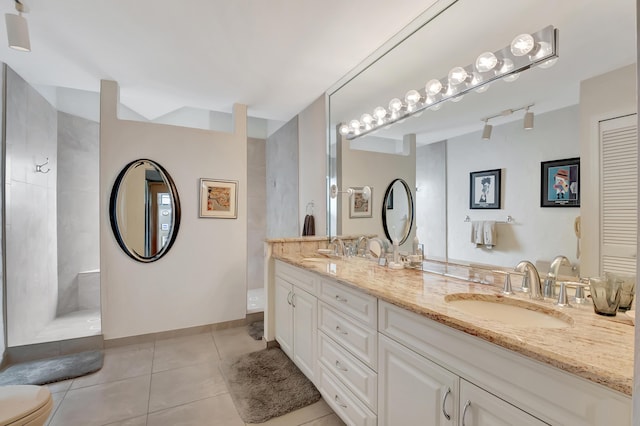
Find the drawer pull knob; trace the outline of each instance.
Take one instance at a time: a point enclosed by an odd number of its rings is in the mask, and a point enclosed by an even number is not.
[[[467,400],[464,406],[462,416],[462,421],[461,425],[464,426],[465,426],[465,419],[468,408],[471,406],[471,401],[469,400]]]
[[[339,333],[345,335],[349,334],[345,331],[341,329],[342,328],[338,325],[336,325],[335,330]]]
[[[442,410],[443,414],[447,420],[451,420],[451,416],[446,412],[446,406],[445,408],[447,398],[451,392],[451,388],[447,388],[447,390],[442,400]]]
[[[342,371],[347,372],[348,370],[348,369],[343,367],[339,361],[340,360],[336,360],[335,362],[336,368],[337,368]]]
[[[347,299],[342,297],[338,295],[335,295],[335,298],[337,301],[346,303],[347,301]]]
[[[343,408],[347,408],[347,405],[341,402],[341,401],[338,395],[336,393],[335,397],[335,401],[339,406]]]

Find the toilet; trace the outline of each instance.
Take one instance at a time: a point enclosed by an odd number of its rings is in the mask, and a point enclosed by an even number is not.
[[[53,404],[51,394],[47,387],[30,385],[13,385],[9,386],[0,386],[0,426],[41,426],[45,424],[51,411]]]

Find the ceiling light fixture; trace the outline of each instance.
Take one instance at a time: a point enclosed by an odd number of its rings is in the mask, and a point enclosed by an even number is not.
[[[533,128],[534,113],[528,110],[535,105],[533,103],[528,105],[517,108],[504,110],[499,113],[481,119],[485,124],[483,129],[482,136],[482,140],[489,140],[491,136],[492,129],[492,125],[488,124],[490,119],[494,119],[499,117],[503,117],[511,115],[515,112],[523,110],[527,111],[526,112],[524,118],[524,129],[529,130]]]
[[[27,9],[25,5],[18,0],[15,0],[15,7],[18,12],[18,15],[7,13],[5,14],[5,18],[7,30],[8,44],[9,47],[19,51],[31,52],[28,27],[26,19],[22,15],[22,13],[27,13]]]
[[[409,90],[404,98],[404,102],[397,98],[392,99],[388,105],[388,110],[380,106],[373,110],[373,120],[367,123],[362,120],[352,120],[339,126],[339,133],[350,140],[363,136],[382,127],[386,128],[392,124],[401,121],[426,109],[437,111],[445,101],[459,102],[465,94],[474,91],[481,93],[485,91],[493,81],[501,79],[508,82],[516,80],[521,72],[536,66],[547,69],[557,61],[558,53],[558,30],[551,25],[533,34],[521,34],[515,37],[509,45],[495,52],[482,52],[472,64],[465,67],[454,66],[445,78],[429,80],[421,90]],[[524,119],[531,120],[531,128],[533,121],[533,113]]]

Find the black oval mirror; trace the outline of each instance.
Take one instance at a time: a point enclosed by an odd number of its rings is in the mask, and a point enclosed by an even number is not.
[[[178,232],[180,221],[180,204],[178,194],[173,180],[163,167],[151,160],[145,159],[138,159],[126,165],[117,177],[112,190],[110,200],[110,221],[116,240],[126,254],[137,261],[146,263],[158,260],[168,252],[174,242]]]
[[[382,218],[383,228],[386,236],[389,241],[393,242],[394,237],[398,238],[399,244],[403,244],[407,239],[412,228],[414,212],[414,205],[411,191],[407,183],[402,179],[395,179],[388,186],[385,193],[382,206]]]

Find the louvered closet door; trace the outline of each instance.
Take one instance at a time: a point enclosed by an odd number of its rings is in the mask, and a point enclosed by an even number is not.
[[[600,268],[601,274],[608,271],[636,274],[637,236],[638,168],[638,153],[637,120],[636,114],[600,122],[601,170],[602,181],[600,198],[601,202],[601,263]]]

